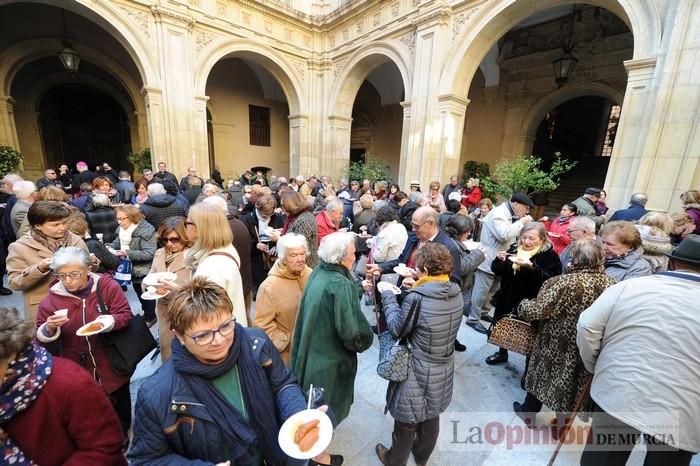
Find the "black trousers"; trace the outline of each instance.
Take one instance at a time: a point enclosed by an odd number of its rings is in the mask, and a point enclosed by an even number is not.
[[[131,409],[130,387],[130,383],[126,383],[121,387],[109,394],[109,399],[117,414],[125,436],[130,427],[132,418]]]
[[[413,453],[416,464],[426,464],[436,445],[439,433],[439,416],[432,419],[416,424],[408,424],[395,421],[392,436],[392,445],[387,454],[387,461],[389,466],[403,466],[406,464],[410,454]]]
[[[154,300],[145,300],[141,298],[141,294],[142,294],[144,290],[141,282],[132,282],[133,288],[137,295],[142,308],[145,320],[150,321],[156,319],[156,311],[155,313],[156,301]]]
[[[688,466],[695,453],[677,449],[669,445],[660,443],[649,436],[613,417],[596,406],[592,414],[593,418],[589,438],[580,461],[581,466],[625,466],[634,446],[632,442],[628,445],[615,445],[614,449],[606,448],[606,445],[598,444],[598,438],[595,431],[615,434],[627,438],[643,435],[647,447],[647,451],[644,462],[644,466]],[[600,428],[605,425],[605,430]]]

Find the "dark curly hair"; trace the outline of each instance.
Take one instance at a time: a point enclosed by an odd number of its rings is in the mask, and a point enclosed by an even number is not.
[[[450,275],[452,271],[453,265],[452,257],[449,251],[444,245],[433,242],[427,242],[418,252],[416,256],[416,267],[420,270],[426,271],[429,276],[445,274]]]
[[[382,226],[383,224],[395,220],[399,220],[398,215],[395,210],[388,206],[386,206],[379,209],[376,214],[376,218],[375,222],[378,227]]]
[[[464,233],[473,231],[474,227],[474,220],[470,217],[457,214],[450,216],[443,226],[443,229],[452,239],[459,240]]]
[[[0,360],[4,360],[19,352],[29,344],[34,336],[35,326],[33,322],[21,318],[19,310],[15,308],[0,308]]]

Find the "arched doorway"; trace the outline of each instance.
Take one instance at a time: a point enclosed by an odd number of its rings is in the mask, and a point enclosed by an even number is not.
[[[66,83],[57,86],[48,91],[41,100],[38,107],[42,140],[47,167],[56,167],[63,163],[73,166],[79,161],[84,160],[99,163],[107,162],[116,170],[127,168],[125,161],[131,150],[130,134],[126,114],[117,101],[106,93],[87,85]]]
[[[0,121],[6,128],[6,143],[19,148],[24,155],[24,175],[30,178],[40,177],[45,168],[56,163],[84,160],[92,165],[108,160],[115,169],[129,169],[126,156],[131,149],[137,150],[150,146],[147,111],[141,91],[145,85],[142,74],[147,67],[134,58],[134,48],[122,45],[124,38],[115,28],[123,26],[117,17],[109,20],[79,3],[51,2],[44,4],[21,2],[0,6],[0,25],[3,31],[0,56],[0,79],[5,94],[12,104]],[[80,57],[78,72],[68,72],[57,57],[67,39]],[[132,38],[135,48],[140,48],[137,39]],[[113,12],[103,11],[110,18]],[[52,4],[68,7],[63,9]]]
[[[501,36],[484,55],[470,82],[468,97],[470,102],[466,112],[461,163],[471,160],[488,163],[493,168],[499,159],[534,154],[544,157],[545,167],[555,152],[561,152],[564,157],[579,160],[583,157],[601,154],[612,104],[621,105],[627,80],[624,62],[633,57],[634,39],[627,23],[627,18],[599,6],[583,4],[567,4],[538,11],[522,18]],[[572,46],[576,64],[566,81],[556,81],[552,64],[562,56],[567,46]],[[520,3],[515,2],[509,9],[518,12]],[[602,178],[598,183],[602,185],[606,175],[603,169]],[[613,145],[608,144],[608,156]],[[548,119],[542,128],[543,118]]]
[[[382,160],[390,167],[390,175],[392,180],[398,179],[400,166],[401,144],[401,138],[403,123],[403,110],[400,103],[405,99],[404,91],[399,70],[393,63],[387,62],[372,70],[362,83],[358,91],[353,104],[350,149],[350,162],[365,162],[365,154],[369,154]]]
[[[225,178],[238,179],[243,172],[255,166],[269,167],[274,174],[286,176],[290,173],[289,157],[290,151],[289,106],[286,95],[276,78],[264,67],[253,61],[233,56],[220,60],[212,69],[207,80],[206,94],[209,98],[207,111],[211,129],[210,134],[209,155],[210,163],[217,166]]]

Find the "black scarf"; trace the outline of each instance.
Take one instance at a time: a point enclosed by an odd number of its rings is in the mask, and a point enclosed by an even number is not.
[[[275,464],[285,463],[286,456],[281,450],[278,443],[279,422],[277,421],[275,397],[270,388],[266,374],[258,361],[256,361],[245,330],[240,324],[236,324],[234,341],[228,356],[225,361],[217,365],[207,365],[200,362],[175,338],[172,342],[172,358],[175,370],[181,375],[196,397],[205,405],[223,434],[233,464],[253,464],[255,447],[260,449],[264,456]],[[248,421],[216,388],[210,380],[225,374],[233,369],[237,363],[244,402],[248,412]]]

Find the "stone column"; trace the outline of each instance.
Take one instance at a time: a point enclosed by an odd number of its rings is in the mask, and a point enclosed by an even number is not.
[[[330,152],[326,156],[319,160],[319,172],[317,175],[325,174],[336,180],[344,175],[349,165],[350,147],[352,118],[336,115],[330,115],[329,122],[328,136],[325,140],[330,143]]]
[[[14,112],[15,102],[13,98],[9,96],[2,96],[0,99],[0,145],[4,145],[12,147],[20,151],[19,142],[16,129]]]
[[[149,141],[148,112],[134,112],[134,122],[135,128],[132,128],[132,151],[139,151],[146,147],[149,147],[150,142]]]
[[[149,145],[151,153],[152,168],[156,169],[157,160],[165,160],[165,154],[169,153],[170,147],[170,142],[169,133],[165,119],[165,113],[163,107],[163,99],[162,92],[159,88],[145,87],[141,91],[144,96],[147,114],[149,141]]]
[[[18,144],[24,157],[23,164],[23,176],[29,179],[35,179],[43,176],[43,172],[47,167],[47,163],[41,133],[39,119],[39,113],[26,111],[14,111],[14,119],[17,130],[17,134],[21,134],[22,140],[18,140]],[[55,148],[49,148],[50,151]],[[56,157],[57,162],[60,159]]]
[[[411,103],[407,101],[399,102],[403,109],[402,137],[399,168],[399,176],[397,182],[401,187],[407,186],[410,182],[409,174],[407,174],[406,169],[407,164],[409,140],[411,117]]]
[[[433,161],[438,163],[431,172],[431,177],[443,183],[447,182],[453,174],[461,177],[462,170],[459,165],[461,154],[462,139],[464,133],[465,113],[470,100],[455,95],[449,94],[438,97],[438,104],[440,112],[439,127],[439,133],[440,141],[439,152],[443,156]]]
[[[289,176],[296,176],[299,174],[311,174],[315,171],[310,149],[309,138],[309,117],[306,115],[289,115],[290,134],[289,153]]]
[[[195,96],[194,124],[194,147],[191,151],[190,157],[187,161],[189,166],[193,166],[202,177],[208,177],[212,172],[214,167],[210,167],[209,154],[209,145],[207,127],[207,108],[208,96]]]
[[[533,138],[523,136],[523,126],[526,114],[530,106],[530,99],[526,90],[516,90],[507,93],[507,106],[504,121],[504,131],[503,140],[501,146],[501,157],[507,159],[512,159],[520,155],[526,154],[532,150],[534,142]],[[495,161],[490,163],[493,169]]]

